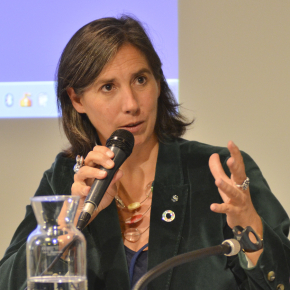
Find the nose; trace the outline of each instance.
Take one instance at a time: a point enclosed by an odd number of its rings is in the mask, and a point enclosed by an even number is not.
[[[133,87],[125,87],[122,93],[122,111],[127,114],[129,114],[136,115],[139,111],[139,102],[137,93],[131,88]]]

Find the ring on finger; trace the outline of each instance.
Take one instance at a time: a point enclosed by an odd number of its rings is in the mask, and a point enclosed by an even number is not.
[[[73,169],[76,174],[83,165],[84,165],[83,162],[84,164],[84,160],[83,156],[77,155],[76,158],[76,163],[73,168]]]
[[[235,184],[237,187],[242,189],[243,190],[247,190],[249,186],[250,182],[250,180],[248,176],[243,182],[244,183],[240,184],[235,183]]]

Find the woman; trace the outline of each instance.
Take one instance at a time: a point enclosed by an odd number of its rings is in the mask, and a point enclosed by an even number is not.
[[[93,21],[79,30],[67,44],[59,63],[57,93],[64,129],[71,144],[69,149],[58,155],[51,169],[46,172],[35,195],[70,194],[81,196],[81,200],[76,217],[80,214],[85,199],[95,178],[102,179],[107,175],[99,167],[112,168],[114,153],[103,145],[115,129],[126,129],[134,135],[135,145],[132,153],[116,174],[103,199],[83,232],[87,241],[87,264],[89,289],[130,289],[147,270],[175,255],[202,248],[220,244],[224,239],[232,237],[232,228],[237,225],[251,226],[264,241],[264,249],[254,253],[242,253],[233,257],[214,257],[183,265],[159,277],[149,284],[148,289],[249,289],[289,289],[289,264],[290,244],[287,238],[289,223],[287,215],[268,187],[257,166],[249,156],[241,152],[233,142],[228,142],[228,149],[188,141],[180,138],[188,124],[178,112],[176,104],[162,72],[160,60],[142,27],[137,21],[129,17],[116,18],[106,18]],[[17,271],[24,268],[25,258],[25,242],[29,234],[37,225],[30,205],[24,220],[18,229],[1,263],[1,276],[0,289],[23,289],[25,285],[25,273]],[[85,157],[81,167],[74,175],[73,168],[77,154]],[[17,281],[12,279],[16,272],[18,276]]]

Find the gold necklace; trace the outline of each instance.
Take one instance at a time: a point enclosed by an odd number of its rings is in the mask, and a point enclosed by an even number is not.
[[[117,195],[115,197],[116,202],[118,207],[121,209],[128,209],[129,211],[133,211],[138,209],[140,208],[142,203],[146,201],[149,197],[151,192],[153,192],[153,185],[152,187],[153,180],[146,185],[145,190],[146,197],[143,201],[139,202],[135,202],[131,203],[127,206],[125,206],[125,205],[121,198]],[[149,191],[147,190],[152,189]]]
[[[145,188],[145,192],[146,196],[145,199],[140,202],[136,202],[132,203],[127,206],[126,207],[124,203],[122,200],[118,195],[115,197],[116,203],[119,209],[122,210],[128,209],[131,212],[133,212],[141,207],[141,204],[145,202],[149,197],[151,192],[152,194],[153,192],[153,181],[149,183],[148,183]],[[142,232],[137,228],[129,228],[127,229],[123,232],[122,233],[125,239],[130,242],[137,242],[140,238],[142,234],[148,230],[150,226],[149,226]],[[137,213],[134,214],[130,217],[124,220],[120,220],[120,222],[124,222],[125,224],[130,225],[135,224],[142,220],[143,218],[146,214],[151,208],[151,204],[143,214]]]

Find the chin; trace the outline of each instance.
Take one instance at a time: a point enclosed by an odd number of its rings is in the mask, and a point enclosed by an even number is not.
[[[158,142],[158,138],[154,134],[149,137],[150,136],[146,136],[138,135],[134,136],[135,138],[135,142],[134,146],[139,146],[145,144],[149,145],[153,143],[152,142],[154,143],[154,141]]]
[[[136,146],[140,146],[143,142],[139,139],[141,138],[136,137],[138,138],[135,137],[135,140],[134,147]]]

